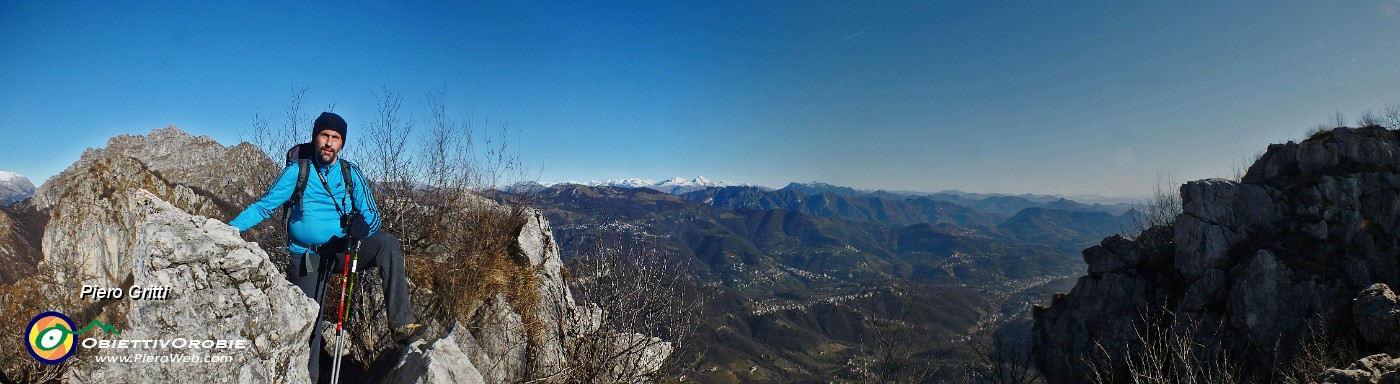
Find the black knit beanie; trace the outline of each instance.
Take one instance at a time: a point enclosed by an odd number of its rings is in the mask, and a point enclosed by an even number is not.
[[[332,130],[337,132],[342,136],[342,143],[346,139],[347,124],[343,118],[336,114],[329,112],[323,112],[314,122],[312,135],[313,139],[321,130]]]

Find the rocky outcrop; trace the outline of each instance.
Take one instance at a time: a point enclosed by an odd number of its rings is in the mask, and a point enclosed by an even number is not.
[[[283,278],[283,273],[269,261],[267,254],[255,244],[244,242],[235,229],[217,220],[185,213],[145,190],[137,190],[127,200],[132,205],[122,208],[131,215],[136,239],[131,249],[132,287],[169,287],[166,299],[138,299],[134,296],[115,304],[127,315],[120,334],[105,337],[114,341],[170,341],[165,347],[154,343],[133,344],[131,348],[96,348],[69,372],[66,381],[81,383],[117,383],[186,382],[231,383],[265,382],[308,383],[306,344],[314,314],[314,303]],[[164,358],[177,355],[197,359],[200,363],[144,363],[101,360],[112,358]],[[188,345],[217,340],[246,343],[244,348],[192,347]],[[216,362],[202,362],[208,357],[225,358]]]
[[[1172,319],[1189,319],[1203,328],[1198,341],[1236,356],[1248,374],[1258,378],[1271,368],[1288,362],[1316,325],[1325,324],[1333,337],[1358,337],[1362,321],[1349,303],[1359,292],[1377,283],[1393,285],[1400,279],[1400,237],[1400,141],[1395,132],[1376,127],[1338,128],[1300,143],[1272,144],[1240,181],[1214,179],[1188,182],[1181,187],[1182,211],[1169,226],[1148,229],[1133,239],[1111,237],[1083,252],[1090,269],[1069,294],[1057,295],[1049,306],[1036,309],[1033,347],[1038,357],[1038,365],[1052,382],[1085,382],[1090,374],[1080,358],[1100,353],[1095,347],[1102,344],[1116,360],[1125,352],[1133,349],[1140,330],[1155,327],[1177,328]],[[1370,347],[1390,345],[1388,340],[1367,340]],[[1176,314],[1172,316],[1143,316],[1147,313]],[[1121,374],[1126,367],[1112,367]]]
[[[526,219],[516,239],[518,257],[531,265],[538,275],[540,300],[533,313],[525,314],[510,306],[502,292],[480,306],[459,339],[487,382],[521,382],[533,380],[565,381],[572,365],[567,352],[580,335],[597,333],[601,316],[597,306],[576,304],[565,283],[559,251],[548,222],[538,210],[526,209],[524,215]],[[645,343],[649,347],[638,350],[617,349],[616,354],[634,356],[617,367],[627,372],[614,372],[612,376],[624,378],[622,382],[639,382],[657,372],[672,351],[668,342]],[[636,345],[625,343],[638,338],[649,339],[646,335],[619,333],[605,335],[621,346]],[[532,336],[525,321],[528,317],[544,325],[541,331]]]
[[[541,381],[546,382],[566,382],[573,362],[569,361],[568,344],[584,333],[598,334],[600,314],[596,305],[588,306],[575,303],[563,277],[563,263],[549,223],[538,210],[523,209],[523,218],[511,251],[513,261],[527,266],[538,278],[538,302],[532,307],[515,307],[504,292],[495,293],[480,302],[466,321],[452,325],[435,323],[434,308],[416,308],[419,319],[428,322],[427,339],[402,351],[389,340],[378,276],[363,274],[356,286],[357,293],[348,322],[361,325],[349,335],[353,340],[350,358],[366,368],[365,382],[474,382],[478,379],[490,383]],[[654,374],[671,353],[670,344],[658,341],[646,344],[651,347],[630,352],[620,347],[615,351],[622,355],[636,355],[631,359],[618,359],[628,363],[625,372],[613,372],[613,377],[625,377],[639,381]],[[433,302],[431,292],[413,287],[415,305]],[[651,338],[645,335],[621,333],[605,335],[617,340],[620,345],[623,341]],[[475,204],[484,209],[499,209],[507,213],[509,208],[479,199]],[[461,365],[459,361],[470,361],[470,370]]]
[[[132,273],[135,222],[127,207],[133,206],[129,193],[142,188],[179,209],[192,214],[227,221],[263,193],[271,175],[275,177],[276,165],[254,146],[245,143],[234,147],[225,147],[207,137],[194,137],[174,127],[152,130],[147,136],[120,136],[110,139],[106,148],[86,150],[78,161],[40,187],[32,199],[35,208],[50,215],[42,237],[43,260],[52,264],[80,263],[87,274],[84,282],[109,286],[118,284]]]

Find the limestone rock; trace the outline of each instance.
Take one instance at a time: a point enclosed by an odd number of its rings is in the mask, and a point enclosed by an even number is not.
[[[110,139],[106,148],[85,150],[82,158],[39,188],[32,199],[35,207],[49,215],[50,220],[42,236],[43,259],[51,263],[80,263],[89,275],[84,281],[96,285],[112,286],[122,282],[131,272],[134,239],[126,235],[133,234],[134,222],[128,211],[130,192],[143,188],[182,211],[226,221],[261,195],[277,168],[261,151],[247,143],[233,147],[224,147],[208,137],[194,137],[172,126],[152,131],[146,136],[120,136]]]
[[[1095,343],[1110,346],[1131,344],[1135,336],[1121,318],[1137,318],[1146,310],[1160,310],[1206,321],[1200,325],[1212,327],[1208,336],[1194,335],[1196,344],[1221,346],[1244,367],[1245,381],[1266,379],[1268,367],[1288,361],[1311,336],[1313,324],[1327,324],[1329,335],[1365,335],[1370,348],[1400,348],[1393,295],[1372,285],[1382,283],[1391,286],[1400,282],[1400,237],[1400,135],[1377,126],[1358,128],[1337,128],[1299,143],[1270,145],[1239,182],[1216,179],[1187,182],[1181,187],[1182,211],[1170,224],[1171,242],[1149,241],[1162,238],[1149,229],[1127,244],[1124,238],[1111,237],[1084,252],[1089,271],[1069,294],[1058,296],[1049,307],[1035,310],[1033,349],[1037,352],[1037,364],[1050,382],[1084,382],[1090,373],[1077,357],[1093,354]],[[1147,325],[1178,327],[1162,317]]]
[[[460,346],[454,335],[460,327],[453,327],[454,331],[442,338],[433,341],[419,340],[412,343],[396,365],[385,383],[414,383],[418,384],[437,383],[453,383],[470,384],[486,382],[481,373],[474,365],[472,359]]]
[[[1361,333],[1368,343],[1390,350],[1400,347],[1400,304],[1395,293],[1385,284],[1377,283],[1362,291],[1352,304],[1352,312],[1358,328],[1369,331]]]
[[[94,354],[68,371],[67,381],[98,383],[202,382],[217,383],[272,382],[308,383],[306,340],[310,334],[314,303],[288,282],[257,245],[243,241],[235,229],[214,219],[187,214],[146,191],[138,190],[128,200],[132,204],[124,210],[131,215],[136,241],[132,247],[133,287],[170,287],[169,298],[162,300],[127,300],[117,305],[130,305],[121,334],[108,337],[118,340],[246,340],[247,349],[184,349],[155,346],[126,349],[95,349]],[[155,356],[178,354],[193,356],[228,356],[229,362],[193,364],[140,364],[97,361],[97,356],[123,357],[136,355]]]
[[[1400,372],[1396,372],[1400,365],[1400,359],[1392,358],[1386,354],[1378,354],[1363,358],[1343,369],[1330,369],[1318,375],[1316,383],[1325,384],[1389,384],[1400,383]]]
[[[1153,305],[1148,299],[1149,282],[1143,278],[1117,273],[1110,273],[1098,277],[1088,276],[1081,277],[1075,287],[1069,294],[1056,297],[1049,308],[1038,308],[1034,313],[1036,321],[1033,328],[1033,355],[1053,358],[1040,360],[1042,370],[1048,372],[1063,372],[1065,376],[1052,378],[1050,382],[1088,382],[1087,372],[1079,372],[1074,369],[1083,366],[1083,357],[1098,353],[1093,340],[1131,340],[1136,336],[1132,320],[1137,318],[1139,310]],[[1125,344],[1108,344],[1108,353],[1113,356],[1122,356]]]
[[[1186,311],[1195,312],[1203,311],[1210,306],[1218,304],[1222,299],[1222,294],[1226,287],[1227,279],[1227,275],[1225,271],[1220,269],[1209,269],[1202,277],[1191,284],[1182,303],[1182,309]]]

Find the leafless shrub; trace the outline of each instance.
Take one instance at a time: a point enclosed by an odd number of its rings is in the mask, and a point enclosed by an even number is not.
[[[284,155],[291,146],[309,139],[310,132],[306,124],[310,121],[308,116],[302,112],[305,97],[308,87],[294,88],[291,89],[290,99],[286,107],[284,120],[281,129],[275,130],[269,127],[270,117],[256,112],[252,119],[250,137],[252,143],[260,149],[279,165],[284,161]]]
[[[1336,112],[1331,121],[1320,124],[1309,130],[1305,134],[1308,140],[1319,140],[1328,137],[1332,133],[1335,128],[1342,128],[1347,127],[1347,121],[1344,115],[1340,111]]]
[[[380,212],[381,229],[397,234],[407,233],[406,227],[414,224],[410,219],[416,204],[413,198],[413,172],[414,164],[411,154],[404,152],[415,122],[402,116],[402,94],[385,89],[374,93],[376,109],[374,117],[366,126],[356,146],[361,147],[364,157],[355,160],[368,178]]]
[[[523,198],[490,199],[491,181],[509,179],[507,175],[523,167],[503,143],[478,155],[474,136],[489,134],[475,130],[470,119],[455,120],[448,117],[444,92],[439,91],[428,96],[428,131],[420,139],[417,154],[407,151],[415,122],[402,116],[403,98],[400,93],[384,90],[375,93],[378,107],[375,120],[367,127],[360,146],[365,147],[365,157],[360,159],[380,208],[382,229],[398,235],[402,243],[411,280],[435,294],[429,299],[445,314],[465,323],[478,305],[497,293],[504,293],[511,306],[523,317],[529,329],[538,331],[537,310],[539,295],[539,276],[528,260],[521,260],[512,248],[525,222],[528,200]],[[507,165],[493,161],[498,158],[513,159]]]
[[[1390,129],[1400,129],[1400,105],[1386,104],[1379,113],[1372,110],[1367,110],[1362,117],[1357,119],[1356,124],[1361,127],[1370,126],[1378,126]]]
[[[13,284],[0,286],[0,315],[9,320],[0,325],[0,336],[7,340],[24,340],[27,332],[28,319],[48,310],[57,310],[50,306],[45,293],[47,291],[36,276],[31,276]],[[20,343],[11,343],[9,348],[0,349],[0,377],[10,382],[21,383],[43,383],[57,380],[73,362],[72,358],[61,365],[47,365],[34,360]]]
[[[1193,384],[1197,383],[1224,384],[1242,382],[1242,366],[1221,344],[1219,330],[1224,328],[1223,323],[1208,327],[1199,316],[1177,314],[1165,308],[1158,307],[1139,311],[1139,317],[1134,324],[1135,339],[1111,352],[1111,347],[1095,342],[1097,354],[1084,360],[1091,373],[1091,383],[1131,382],[1136,384],[1157,383],[1172,383]]]
[[[1308,329],[1308,335],[1286,367],[1282,367],[1283,375],[1278,381],[1289,384],[1300,383],[1311,383],[1320,374],[1328,369],[1343,367],[1349,365],[1364,354],[1355,338],[1340,334],[1332,328],[1324,317],[1320,315],[1315,319],[1307,321]]]
[[[1152,195],[1142,205],[1142,210],[1134,210],[1129,226],[1125,231],[1124,236],[1134,238],[1139,234],[1148,229],[1157,226],[1171,227],[1176,217],[1182,212],[1182,203],[1180,193],[1180,182],[1170,174],[1165,174],[1158,172]]]
[[[1384,108],[1380,118],[1380,126],[1390,129],[1400,129],[1400,105],[1388,104]]]
[[[1381,126],[1384,119],[1373,110],[1368,109],[1363,115],[1356,120],[1356,124],[1358,127],[1375,126]]]
[[[964,382],[973,383],[996,384],[1022,384],[1043,383],[1044,379],[1035,368],[1034,359],[1027,342],[1018,342],[1007,337],[1001,332],[990,332],[991,336],[981,335],[975,337],[973,360],[969,364]]]
[[[25,340],[30,319],[46,311],[57,311],[73,317],[75,322],[94,317],[102,309],[101,305],[91,305],[76,298],[73,292],[79,292],[83,283],[95,277],[85,271],[82,261],[73,257],[63,257],[60,261],[40,263],[37,274],[21,280],[12,285],[0,285],[0,318],[9,319],[0,324],[0,338],[7,340]],[[58,381],[66,370],[81,360],[85,351],[80,347],[71,358],[61,364],[49,365],[41,363],[29,356],[27,349],[20,344],[13,344],[13,348],[0,348],[0,376],[14,383],[45,383]],[[111,317],[119,314],[113,310],[104,320],[109,323],[118,323]]]
[[[252,131],[245,133],[241,133],[240,136],[248,136],[246,139],[260,149],[267,156],[276,160],[273,156],[275,144],[274,133],[268,126],[270,122],[269,117],[261,114],[261,112],[255,112],[250,125]]]
[[[872,319],[877,325],[875,332],[875,343],[867,359],[861,358],[862,366],[853,370],[859,382],[870,383],[922,383],[932,380],[945,372],[945,367],[937,364],[928,356],[919,356],[920,348],[925,346],[912,345],[909,341],[915,337],[916,327],[908,319],[911,306],[907,298],[901,303],[897,318],[881,319]]]
[[[565,381],[573,383],[626,383],[654,380],[668,372],[673,372],[679,356],[689,355],[690,342],[703,315],[704,291],[689,284],[668,258],[664,250],[646,242],[600,241],[592,252],[574,257],[569,261],[570,285],[575,299],[582,303],[596,303],[600,311],[586,314],[585,324],[593,324],[576,330],[565,343],[566,358],[570,362]],[[666,360],[657,362],[655,352],[665,349],[667,342],[674,351]]]
[[[1252,156],[1241,157],[1236,164],[1232,167],[1233,175],[1233,180],[1237,181],[1242,181],[1247,174],[1250,167],[1260,159],[1261,159],[1266,152],[1262,149],[1255,151]]]

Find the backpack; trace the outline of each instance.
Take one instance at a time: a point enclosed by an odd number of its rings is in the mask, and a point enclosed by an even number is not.
[[[290,210],[293,204],[298,205],[298,209],[302,208],[302,196],[309,178],[312,158],[316,154],[315,145],[309,142],[296,145],[288,150],[285,165],[290,166],[294,163],[298,165],[298,174],[296,186],[289,200],[283,204],[286,222],[290,224]],[[351,164],[342,158],[341,161],[345,163],[341,165],[342,176],[350,199],[350,206],[346,214],[358,212],[355,203],[355,196],[354,191],[355,185],[350,173]]]

